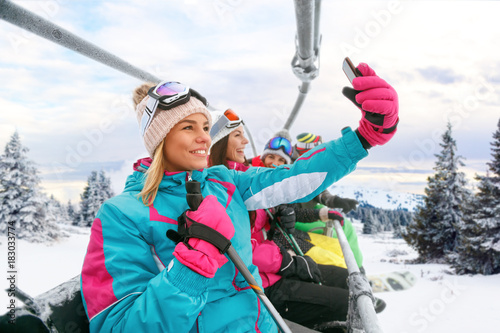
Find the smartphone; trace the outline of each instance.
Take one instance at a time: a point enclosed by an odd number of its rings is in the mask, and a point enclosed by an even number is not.
[[[362,76],[362,75],[359,70],[355,67],[349,57],[346,57],[344,60],[342,68],[347,77],[351,83],[352,84],[353,79],[356,77]]]

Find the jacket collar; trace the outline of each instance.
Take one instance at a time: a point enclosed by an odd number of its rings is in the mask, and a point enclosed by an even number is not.
[[[228,164],[229,169],[233,169],[237,171],[244,171],[248,170],[249,166],[243,164],[238,162],[228,160],[227,162]]]
[[[188,179],[188,171],[175,172],[171,172],[165,171],[162,181],[159,187],[161,189],[168,188],[184,184]],[[140,159],[134,163],[133,168],[137,174],[138,178],[144,180],[144,173],[148,170],[153,160],[149,157]],[[191,175],[192,180],[195,180],[201,183],[204,183],[208,175],[206,167],[206,169],[194,170]]]

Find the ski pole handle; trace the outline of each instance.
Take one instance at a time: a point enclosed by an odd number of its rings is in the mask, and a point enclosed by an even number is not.
[[[190,180],[185,183],[187,193],[186,195],[186,199],[189,206],[192,211],[196,211],[200,205],[204,198],[203,197],[201,193],[201,187],[199,182],[194,180]]]

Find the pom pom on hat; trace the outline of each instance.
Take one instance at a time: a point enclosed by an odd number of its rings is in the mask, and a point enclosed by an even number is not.
[[[207,108],[203,103],[193,96],[191,96],[188,102],[177,106],[168,110],[157,109],[153,118],[149,126],[146,130],[143,137],[144,144],[150,156],[152,158],[157,147],[175,125],[180,121],[188,116],[197,113],[201,113],[206,116],[210,127],[212,124],[212,118]],[[141,124],[141,119],[149,99],[151,97],[147,95],[147,89],[146,91],[146,95],[136,107],[136,114],[139,125]],[[143,91],[144,85],[140,85],[134,92],[134,103],[138,100],[139,96]]]
[[[275,133],[273,137],[282,137],[286,139],[291,143],[292,141],[291,135],[290,135],[288,130],[287,129],[283,129]]]

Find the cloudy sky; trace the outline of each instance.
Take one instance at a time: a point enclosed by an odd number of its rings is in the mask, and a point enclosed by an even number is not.
[[[422,194],[433,167],[447,120],[451,122],[459,153],[466,159],[464,170],[471,181],[475,173],[485,174],[487,161],[491,160],[490,143],[500,117],[500,30],[492,28],[498,20],[500,3],[496,1],[326,1],[322,2],[320,27],[322,35],[319,77],[312,82],[311,90],[291,130],[292,137],[310,131],[322,135],[326,140],[337,138],[344,126],[357,127],[360,112],[340,94],[348,82],[341,69],[343,57],[350,56],[354,63],[366,62],[398,90],[400,102],[400,123],[397,135],[385,146],[372,149],[368,158],[361,162],[355,172],[341,181],[340,185],[361,186]],[[158,77],[187,83],[205,95],[212,105],[221,109],[231,107],[245,118],[259,152],[269,137],[283,125],[296,100],[300,82],[292,72],[290,64],[295,52],[296,21],[293,0],[239,0],[143,1],[135,0],[97,1],[52,0],[14,2]],[[62,200],[77,201],[91,170],[105,170],[111,177],[116,192],[120,192],[134,160],[147,155],[139,137],[137,124],[131,103],[131,92],[140,81],[0,20],[0,145],[2,149],[16,129],[29,150],[29,158],[39,165],[44,190]]]

